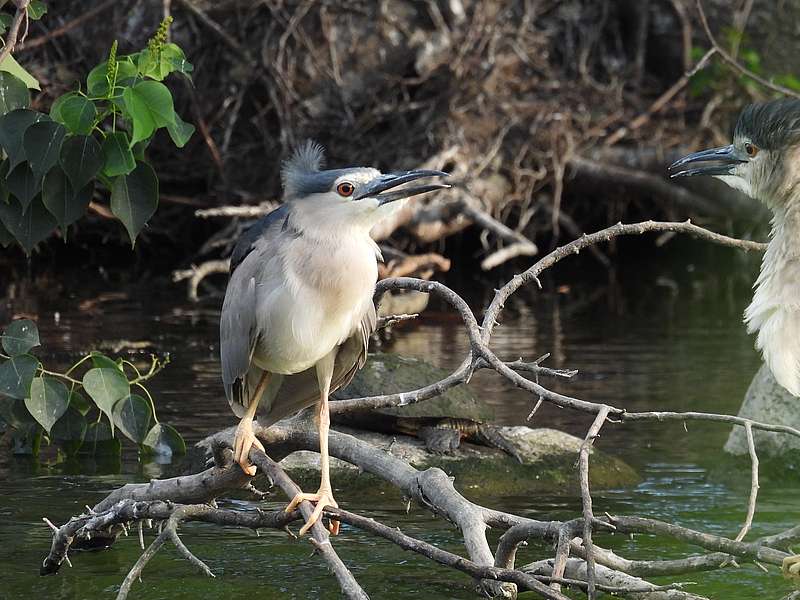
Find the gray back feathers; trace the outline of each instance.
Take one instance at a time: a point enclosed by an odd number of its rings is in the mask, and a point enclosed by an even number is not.
[[[734,131],[734,138],[748,138],[758,147],[769,150],[779,150],[784,149],[800,140],[800,100],[794,99],[781,99],[765,103],[748,105],[741,113]]]

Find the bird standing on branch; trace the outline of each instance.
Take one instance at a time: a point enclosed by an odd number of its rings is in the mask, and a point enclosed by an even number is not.
[[[428,177],[447,176],[443,171],[422,170],[385,174],[368,166],[323,171],[323,148],[310,141],[298,148],[281,170],[285,203],[255,223],[238,241],[231,256],[230,276],[223,305],[220,324],[222,376],[226,395],[235,414],[241,419],[235,434],[234,459],[249,476],[257,471],[248,459],[251,446],[265,450],[253,431],[253,420],[259,411],[261,425],[265,427],[316,403],[321,459],[321,482],[317,494],[300,493],[286,506],[289,512],[305,499],[316,503],[315,511],[300,531],[302,535],[318,520],[325,505],[336,507],[330,481],[328,443],[329,419],[328,394],[347,384],[366,359],[368,341],[377,321],[372,299],[377,278],[377,261],[381,258],[379,249],[368,233],[374,225],[394,211],[393,201],[450,186],[435,184],[395,189],[402,184]],[[338,521],[329,525],[333,534],[338,533]]]
[[[777,382],[795,396],[800,396],[800,99],[783,99],[761,104],[753,104],[743,110],[735,127],[732,145],[691,154],[675,162],[669,169],[677,169],[693,163],[711,163],[706,165],[676,171],[672,177],[711,175],[721,180],[731,187],[765,203],[773,212],[770,239],[755,286],[756,290],[752,301],[745,311],[745,319],[750,333],[758,332],[756,344]],[[797,576],[800,571],[800,555],[784,558],[783,568],[785,573]]]

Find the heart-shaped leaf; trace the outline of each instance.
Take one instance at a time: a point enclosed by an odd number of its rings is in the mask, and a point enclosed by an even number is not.
[[[83,387],[101,411],[107,415],[111,424],[111,430],[113,435],[113,407],[116,402],[130,394],[130,386],[125,376],[118,369],[102,368],[93,368],[86,373],[83,378]]]
[[[75,193],[63,170],[56,165],[45,176],[42,187],[42,200],[46,208],[55,218],[62,230],[82,217],[86,212],[94,190],[94,184],[90,183],[82,189]]]
[[[64,126],[54,121],[42,121],[29,126],[23,134],[23,148],[34,175],[36,182],[40,181],[51,167],[57,163],[60,155],[61,146],[66,133]]]
[[[50,377],[37,377],[32,380],[30,391],[30,396],[25,399],[25,404],[29,412],[44,429],[49,433],[55,423],[66,411],[69,405],[69,393],[65,385],[57,379]]]
[[[115,369],[121,372],[123,372],[122,366],[117,362],[105,355],[98,351],[92,351],[90,354],[93,366],[100,368],[106,368]]]
[[[16,109],[27,108],[30,102],[30,97],[27,85],[22,80],[8,72],[0,71],[0,114],[4,115]]]
[[[92,404],[81,394],[78,391],[74,390],[70,392],[69,399],[70,408],[77,410],[80,414],[85,415],[88,413],[92,406]]]
[[[31,0],[27,7],[27,16],[32,20],[39,20],[43,15],[47,13],[47,7],[45,3],[40,0]]]
[[[71,455],[76,453],[80,447],[85,437],[88,426],[85,416],[81,412],[70,406],[61,418],[54,425],[50,433],[50,438],[55,441],[61,444],[67,454]]]
[[[172,96],[168,88],[160,82],[154,81],[142,81],[131,87],[126,88],[123,92],[124,105],[133,126],[133,133],[131,144],[149,137],[156,129],[175,123],[175,114]]]
[[[0,65],[0,70],[5,71],[16,77],[25,83],[26,86],[30,89],[40,90],[39,82],[26,70],[17,62],[11,54],[8,54]]]
[[[10,323],[3,333],[1,340],[4,351],[10,356],[16,356],[24,354],[40,344],[39,333],[36,325],[33,321],[26,319],[18,319]]]
[[[23,400],[0,395],[0,418],[13,428],[24,431],[25,430],[38,429],[39,425],[30,414]]]
[[[127,136],[121,132],[107,134],[102,146],[102,150],[104,162],[103,173],[109,177],[114,177],[118,175],[125,175],[133,171],[136,166],[136,162],[128,142]]]
[[[109,82],[107,77],[108,63],[105,61],[91,70],[87,78],[87,90],[89,95],[99,97],[107,97],[110,91]],[[137,73],[137,67],[129,60],[117,60],[117,76],[116,80],[118,84],[127,80],[135,77]]]
[[[143,441],[143,445],[148,447],[154,453],[166,457],[170,457],[175,454],[184,454],[186,450],[185,442],[179,433],[172,426],[162,423],[153,426]]]
[[[83,189],[100,170],[103,166],[104,160],[102,149],[99,143],[92,136],[73,136],[63,142],[60,157],[60,164],[69,179],[73,189],[78,190]]]
[[[173,142],[178,148],[182,148],[186,144],[193,134],[196,128],[191,124],[184,121],[175,113],[175,123],[166,125],[168,132]]]
[[[84,96],[76,92],[71,92],[58,98],[53,104],[51,108],[50,115],[53,120],[62,124],[68,129],[70,133],[79,134],[87,134],[92,131],[97,115],[97,111],[94,103]]]
[[[13,170],[20,163],[26,159],[25,153],[23,147],[23,135],[26,129],[33,124],[41,121],[50,119],[47,115],[34,111],[26,109],[17,109],[6,114],[0,117],[0,145],[5,150],[9,160],[9,170]]]
[[[141,444],[149,433],[152,414],[150,403],[139,395],[133,394],[120,400],[115,404],[113,414],[115,424],[124,435],[137,444]]]
[[[133,245],[138,234],[156,210],[158,205],[158,180],[152,168],[146,163],[138,162],[136,167],[129,175],[121,175],[115,178],[111,190],[111,209],[113,213],[123,224],[128,232]]]
[[[14,198],[10,198],[8,203],[0,202],[0,220],[29,256],[37,243],[47,238],[56,226],[54,218],[44,206],[40,198],[36,197],[26,212],[24,212],[19,202]]]
[[[27,162],[23,162],[11,171],[6,178],[6,184],[9,192],[17,198],[22,208],[23,212],[27,211],[28,207],[38,191],[37,183],[32,170]]]
[[[28,354],[24,354],[0,363],[0,394],[4,394],[12,398],[24,399],[29,395],[30,385],[40,362],[34,357]]]

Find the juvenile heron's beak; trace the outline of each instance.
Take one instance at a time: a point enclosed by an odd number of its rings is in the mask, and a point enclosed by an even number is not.
[[[746,155],[742,155],[733,145],[722,147],[714,148],[690,154],[673,163],[669,168],[672,178],[693,176],[698,175],[716,176],[733,175],[732,170],[737,165],[748,161]],[[690,163],[702,163],[711,162],[715,164],[674,171]]]
[[[430,177],[446,177],[449,173],[433,170],[414,170],[382,175],[368,184],[354,200],[358,200],[369,197],[376,198],[381,205],[401,199],[436,190],[451,187],[445,184],[432,184],[421,186],[414,186],[390,192],[386,191],[401,185],[418,179]]]

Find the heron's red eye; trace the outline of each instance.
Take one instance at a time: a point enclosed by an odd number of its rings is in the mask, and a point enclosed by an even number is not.
[[[354,191],[354,185],[349,182],[343,182],[337,185],[337,190],[338,194],[343,197],[349,197],[353,195]]]
[[[759,152],[759,148],[748,142],[747,144],[746,142],[744,147],[746,152],[748,156],[752,158],[756,156]]]

